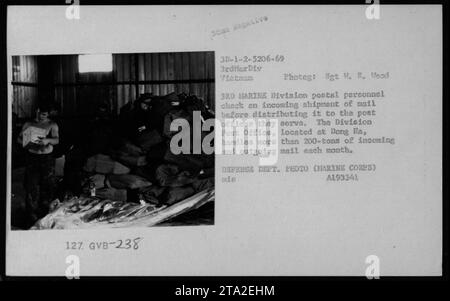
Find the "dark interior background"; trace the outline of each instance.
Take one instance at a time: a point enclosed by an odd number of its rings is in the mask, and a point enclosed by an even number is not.
[[[58,107],[59,114],[55,117],[60,129],[60,143],[57,148],[63,150],[68,148],[77,141],[81,141],[89,129],[85,128],[100,103],[107,103],[113,118],[120,114],[120,108],[127,103],[135,100],[141,93],[152,93],[159,96],[163,96],[172,93],[179,93],[193,94],[202,99],[214,110],[215,106],[215,92],[214,81],[215,77],[214,52],[179,52],[169,53],[112,54],[113,72],[99,72],[79,73],[78,66],[78,55],[12,56],[12,83],[13,90],[12,113],[12,163],[13,167],[23,166],[24,150],[15,142],[24,122],[34,116],[40,99],[45,99],[50,101]]]
[[[70,146],[86,139],[90,130],[89,125],[95,114],[98,105],[107,103],[113,119],[118,115],[122,106],[136,99],[143,93],[152,93],[158,96],[163,96],[172,93],[179,93],[193,94],[207,103],[213,111],[215,107],[215,90],[214,83],[215,77],[214,52],[179,52],[169,53],[112,54],[112,72],[98,72],[80,73],[78,69],[78,55],[12,56],[12,143],[11,147],[12,159],[12,208],[12,227],[20,229],[28,227],[23,209],[25,198],[23,184],[26,151],[17,142],[17,138],[25,121],[34,117],[39,101],[45,99],[56,105],[59,111],[57,115],[51,117],[59,125],[60,141],[54,152],[60,155],[66,154]],[[185,217],[181,216],[169,222],[174,224],[199,223],[213,223],[214,205],[211,204]],[[207,222],[201,220],[206,215]]]
[[[215,73],[214,62],[214,52],[181,52],[177,53],[150,53],[128,54],[113,54],[113,72],[102,72],[78,73],[78,55],[13,56],[12,60],[13,112],[19,118],[28,118],[33,116],[40,96],[51,100],[60,107],[60,116],[65,117],[78,117],[91,115],[99,103],[109,103],[112,114],[118,114],[120,108],[129,101],[133,101],[142,93],[151,93],[162,96],[174,92],[178,94],[183,92],[187,94],[191,93],[204,100],[213,110],[215,101],[214,84]]]

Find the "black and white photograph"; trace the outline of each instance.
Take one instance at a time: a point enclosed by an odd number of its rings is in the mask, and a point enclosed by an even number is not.
[[[203,120],[214,118],[215,101],[214,78],[214,52],[171,52],[165,53],[98,54],[12,56],[12,78],[13,95],[12,108],[12,121],[11,228],[15,230],[68,229],[86,229],[120,227],[214,225],[214,154],[174,153],[169,143],[175,135],[187,135],[186,141],[192,140],[190,131],[179,133],[171,130],[172,120],[185,119],[192,125],[195,111]]]
[[[169,288],[158,287],[169,296],[196,296],[204,299],[217,295],[280,295],[284,288],[276,279],[293,283],[298,294],[297,279],[347,278],[373,281],[398,277],[431,277],[439,280],[446,272],[448,210],[443,193],[443,109],[446,55],[441,3],[392,5],[380,1],[321,5],[267,4],[196,5],[119,3],[113,4],[74,0],[48,5],[12,4],[15,0],[4,6],[5,29],[3,96],[4,159],[5,278],[37,277],[66,280],[105,277],[174,277]],[[248,282],[238,286],[232,277],[243,277]],[[193,283],[197,280],[214,281],[202,286]]]

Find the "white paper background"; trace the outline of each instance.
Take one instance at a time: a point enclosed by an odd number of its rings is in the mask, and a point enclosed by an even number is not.
[[[302,155],[279,159],[282,164],[346,163],[373,162],[377,164],[377,173],[364,175],[358,183],[327,183],[321,174],[292,175],[242,176],[236,184],[220,184],[221,167],[225,165],[243,165],[257,162],[255,158],[219,156],[216,161],[216,183],[215,226],[209,226],[67,231],[7,231],[7,275],[42,275],[63,276],[67,266],[65,260],[68,254],[80,255],[82,275],[365,275],[365,257],[374,253],[381,259],[381,275],[441,275],[442,211],[441,155],[442,113],[442,19],[440,6],[403,6],[381,5],[381,20],[366,20],[364,6],[231,6],[81,7],[81,19],[69,21],[65,17],[65,7],[8,7],[8,54],[10,71],[12,55],[197,51],[215,50],[216,64],[216,96],[223,92],[238,91],[283,91],[384,90],[389,93],[378,110],[380,121],[371,132],[380,135],[392,135],[397,139],[394,147],[360,147],[353,156],[343,155],[341,159]],[[258,75],[255,82],[225,83],[219,81],[218,61],[221,55],[259,55],[283,54],[289,63],[264,67],[268,72]],[[393,78],[388,82],[373,82],[361,84],[310,82],[282,82],[280,75],[285,72],[299,73],[352,72],[358,71],[389,71]],[[65,241],[107,241],[138,236],[146,237],[137,251],[114,250],[77,252],[65,250]],[[211,31],[267,15],[268,21],[211,39]],[[217,114],[221,110],[217,101]]]

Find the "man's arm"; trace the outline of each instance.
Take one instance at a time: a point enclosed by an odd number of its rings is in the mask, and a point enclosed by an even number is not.
[[[25,122],[25,123],[22,127],[21,131],[18,136],[17,141],[20,144],[24,143],[23,142],[23,132],[29,127],[29,123],[27,122]]]
[[[46,145],[48,144],[55,145],[59,144],[59,129],[57,124],[55,123],[54,123],[51,128],[50,132],[51,134],[51,138],[45,138],[41,140],[42,144]]]

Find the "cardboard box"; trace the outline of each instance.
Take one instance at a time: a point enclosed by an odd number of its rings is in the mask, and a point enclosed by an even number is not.
[[[127,200],[127,190],[123,189],[107,188],[101,188],[103,189],[98,189],[96,192],[96,196],[101,199],[107,199],[115,201],[124,202],[128,201]]]
[[[23,143],[22,143],[24,148],[28,148],[38,146],[37,141],[38,143],[39,138],[45,138],[47,135],[47,130],[45,129],[32,126],[30,126],[23,132],[22,139]]]
[[[124,154],[122,154],[116,159],[126,165],[135,167],[144,166],[148,164],[147,160],[145,156],[132,156]]]
[[[88,172],[93,172],[103,174],[126,174],[130,172],[129,168],[113,160],[109,156],[101,154],[96,155],[91,157],[87,160],[85,167],[84,165],[84,170]]]
[[[153,184],[146,179],[137,175],[130,174],[116,175],[110,174],[112,175],[108,175],[108,182],[111,187],[118,189],[134,189],[151,186]]]
[[[96,189],[99,189],[105,187],[105,179],[106,179],[105,175],[101,174],[95,174],[89,178],[94,184]]]

